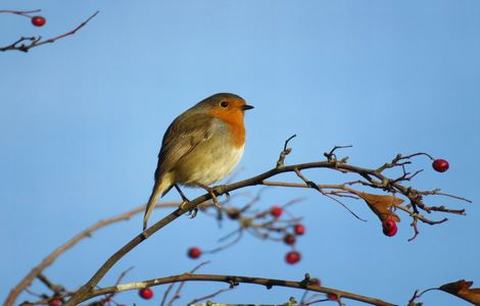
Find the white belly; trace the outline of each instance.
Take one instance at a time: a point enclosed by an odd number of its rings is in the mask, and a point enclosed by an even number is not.
[[[203,185],[208,186],[222,179],[231,173],[240,161],[244,151],[244,146],[237,149],[226,149],[224,145],[220,145],[213,150],[203,151],[201,161],[203,162],[189,163],[188,167],[190,168],[189,175],[181,178],[181,184],[194,186],[197,185]]]

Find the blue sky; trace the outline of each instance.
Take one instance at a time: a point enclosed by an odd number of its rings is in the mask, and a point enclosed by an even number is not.
[[[237,178],[246,178],[273,166],[285,138],[297,133],[288,162],[316,161],[334,145],[353,144],[346,152],[353,164],[374,167],[401,153],[424,151],[449,160],[452,168],[444,174],[433,173],[427,159],[418,159],[416,166],[426,170],[412,184],[423,189],[437,187],[473,199],[466,217],[452,216],[447,224],[421,227],[421,235],[413,242],[406,242],[412,233],[405,215],[395,238],[384,237],[375,216],[361,202],[349,202],[349,206],[370,222],[359,222],[336,204],[310,190],[274,189],[266,191],[259,206],[265,208],[302,196],[305,200],[291,211],[303,219],[309,233],[297,243],[304,260],[292,267],[282,261],[288,247],[247,237],[234,247],[206,258],[212,261],[202,272],[254,275],[299,280],[306,271],[322,279],[323,284],[404,304],[417,288],[426,288],[463,278],[474,280],[480,286],[480,247],[477,242],[480,227],[479,190],[477,185],[479,140],[480,58],[480,2],[464,0],[400,1],[311,0],[297,1],[121,1],[2,1],[2,9],[41,9],[48,20],[44,28],[35,28],[23,17],[0,14],[1,45],[7,45],[22,35],[53,36],[70,29],[97,10],[101,13],[75,36],[24,53],[10,52],[0,53],[0,82],[1,86],[0,137],[0,238],[5,248],[0,254],[1,300],[11,287],[50,251],[93,222],[133,207],[148,199],[161,138],[168,124],[181,112],[208,95],[225,90],[242,96],[257,108],[247,114],[247,145]],[[122,270],[135,265],[126,282],[186,272],[197,264],[186,258],[185,249],[194,244],[210,249],[233,225],[218,229],[213,220],[201,214],[195,219],[180,218],[125,257],[100,284],[111,285]],[[60,258],[45,274],[72,289],[86,281],[103,261],[141,229],[140,216],[113,226],[94,235]],[[244,285],[215,300],[234,303],[281,303],[298,292],[275,288],[271,291]],[[424,297],[426,305],[468,305],[462,301],[437,292]],[[215,290],[220,285],[188,284],[183,302]],[[340,176],[321,170],[307,172],[320,183],[337,182]],[[152,305],[137,298],[135,293],[125,293],[116,299],[122,303]],[[432,203],[463,207],[463,203],[435,197]],[[157,301],[165,289],[156,287]],[[176,193],[169,193],[164,199],[177,199]],[[284,180],[297,181],[295,176],[284,176]],[[199,190],[186,190],[192,198]],[[154,220],[167,212],[155,212]],[[40,292],[40,284],[31,288]]]

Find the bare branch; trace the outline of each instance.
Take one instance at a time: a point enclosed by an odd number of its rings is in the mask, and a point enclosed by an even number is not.
[[[295,134],[291,136],[285,141],[283,149],[280,153],[279,157],[276,164],[276,168],[280,168],[280,167],[284,166],[284,162],[287,155],[290,154],[292,149],[290,148],[288,148],[288,143],[298,135]]]
[[[0,13],[4,13],[13,14],[29,18],[31,18],[30,14],[32,14],[36,13],[41,12],[41,9],[37,9],[33,10],[0,10]]]
[[[347,145],[343,146],[334,146],[329,153],[325,152],[324,155],[327,159],[329,161],[337,161],[337,157],[335,153],[336,150],[345,148],[349,148],[354,147],[351,145]],[[343,162],[347,162],[345,161],[349,158],[345,159],[344,158]]]
[[[368,181],[368,186],[376,189],[380,189],[393,194],[400,193],[409,199],[413,207],[417,206],[427,211],[428,207],[422,200],[420,192],[410,187],[402,185],[404,180],[395,180],[388,177],[378,171],[378,169],[370,169],[347,164],[345,158],[341,160],[332,162],[332,160],[312,162],[276,167],[258,175],[244,180],[226,185],[222,185],[214,187],[215,191],[218,196],[228,193],[232,191],[250,186],[261,185],[267,179],[282,173],[287,173],[291,172],[296,173],[305,169],[320,169],[324,168],[343,173],[357,174]],[[192,210],[202,203],[212,198],[211,194],[207,193],[187,203],[148,228],[128,242],[120,249],[113,254],[92,277],[92,278],[77,291],[66,305],[73,305],[88,298],[93,289],[104,276],[115,264],[119,260],[139,244],[165,226],[187,212]]]
[[[307,284],[303,281],[295,281],[244,276],[221,275],[184,273],[183,274],[131,283],[121,284],[115,286],[93,290],[91,293],[90,297],[93,297],[106,294],[113,292],[127,291],[156,286],[164,284],[178,282],[197,281],[220,282],[237,285],[237,284],[244,283],[260,285],[270,288],[274,286],[302,289],[307,289],[311,291],[324,293],[327,294],[334,294],[340,298],[353,300],[372,305],[385,306],[394,306],[396,305],[376,298],[368,297],[345,291],[324,287],[318,286],[311,284]]]

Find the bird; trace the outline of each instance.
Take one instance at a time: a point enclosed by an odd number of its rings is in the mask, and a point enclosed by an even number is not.
[[[163,197],[173,186],[178,191],[184,203],[188,201],[178,185],[204,188],[210,193],[216,205],[215,195],[209,185],[221,180],[232,172],[239,162],[244,152],[246,134],[244,122],[244,112],[255,107],[247,104],[243,98],[233,93],[218,93],[204,99],[175,118],[164,134],[160,151],[158,155],[158,161],[154,176],[154,183],[152,191],[146,206],[143,222],[143,231],[147,228],[148,221],[159,198]]]

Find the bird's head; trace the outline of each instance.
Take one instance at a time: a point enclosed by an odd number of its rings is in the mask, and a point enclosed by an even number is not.
[[[230,93],[217,93],[201,101],[201,102],[196,105],[212,114],[215,114],[216,117],[235,116],[241,116],[243,119],[243,113],[247,110],[255,108],[247,104],[245,100],[241,97],[237,95]]]

